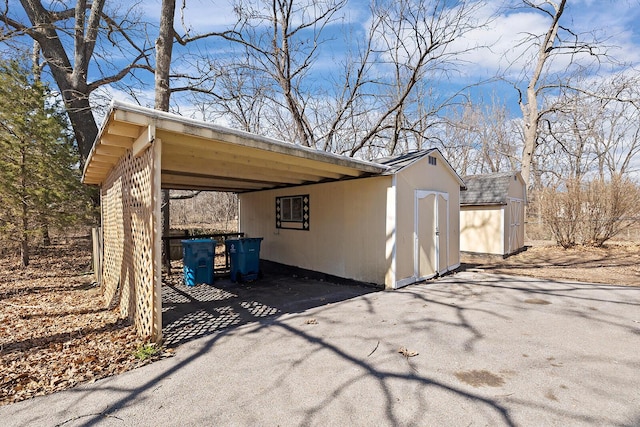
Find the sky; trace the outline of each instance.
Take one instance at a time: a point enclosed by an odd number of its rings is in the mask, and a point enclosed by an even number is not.
[[[518,115],[517,93],[512,87],[512,82],[521,82],[523,78],[522,69],[528,69],[532,51],[524,51],[524,47],[518,47],[528,34],[544,34],[549,25],[550,18],[538,12],[511,6],[521,4],[519,1],[489,0],[477,12],[478,21],[489,21],[486,26],[470,32],[462,39],[455,41],[459,46],[477,44],[487,47],[459,56],[464,63],[446,80],[438,82],[442,91],[452,90],[500,75],[505,76],[509,82],[486,84],[471,90],[472,97],[486,101],[497,97],[505,102],[514,115]],[[585,37],[596,37],[608,46],[607,53],[621,62],[640,68],[640,0],[569,0],[562,23]],[[370,19],[369,2],[361,0],[349,0],[333,24],[325,29],[329,39],[320,51],[315,67],[317,74],[329,73],[347,52],[350,43],[356,43],[359,35],[363,34]],[[226,29],[233,21],[233,5],[228,1],[186,0],[186,7],[176,12],[176,27],[181,34],[186,26],[192,34]],[[144,1],[144,12],[149,22],[157,21],[160,0]],[[567,68],[568,57],[553,62],[553,71],[562,72]],[[199,48],[206,50],[215,49],[215,42],[208,41],[200,44]],[[603,76],[611,71],[604,67],[597,72]],[[114,92],[114,96],[127,98],[124,94]],[[149,93],[154,88],[150,84]]]
[[[528,69],[532,52],[519,45],[528,34],[544,34],[551,19],[543,14],[514,6],[523,3],[517,0],[486,0],[474,13],[479,22],[488,21],[486,25],[466,34],[464,38],[457,39],[452,46],[456,48],[477,44],[485,47],[459,56],[460,65],[455,72],[436,82],[436,91],[444,93],[500,75],[504,76],[508,82],[495,82],[475,87],[468,92],[475,101],[486,102],[497,98],[507,106],[514,116],[518,116],[517,94],[512,84],[523,81],[522,69]],[[621,62],[640,68],[640,0],[569,0],[562,23],[579,34],[593,34],[609,46],[608,53]],[[345,4],[332,24],[325,28],[326,40],[314,65],[315,81],[321,81],[335,69],[336,65],[360,39],[371,19],[368,0],[346,0]],[[178,33],[184,34],[187,28],[191,35],[226,29],[234,23],[233,2],[228,0],[179,0],[175,23]],[[149,73],[137,73],[137,79],[128,81],[140,88],[137,100],[113,86],[101,92],[101,102],[112,97],[122,100],[139,102],[149,106],[153,104],[153,76]],[[159,19],[160,0],[145,0],[140,3],[142,19],[151,24],[148,44],[152,44]],[[211,54],[224,53],[221,45],[210,39],[197,43],[196,48]],[[193,112],[188,99],[175,96],[174,101],[183,115]],[[20,17],[21,8],[18,0],[8,0],[9,10]],[[568,59],[553,61],[553,71],[564,72]],[[44,1],[47,4],[74,4],[72,0]],[[128,5],[124,0],[119,3],[107,0],[107,7]],[[174,55],[178,59],[184,50],[177,45]],[[114,49],[109,59],[118,61],[118,53]],[[604,67],[597,72],[603,76],[611,71]],[[190,71],[189,66],[182,63],[180,71]],[[97,78],[97,68],[93,68],[94,73]],[[453,5],[457,1],[447,1]]]

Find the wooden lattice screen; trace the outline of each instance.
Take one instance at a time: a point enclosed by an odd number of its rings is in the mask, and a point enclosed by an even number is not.
[[[158,232],[158,219],[159,207],[157,198],[159,193],[156,189],[159,185],[158,164],[154,169],[154,158],[159,164],[159,141],[135,157],[130,150],[123,156],[109,174],[101,189],[103,244],[104,249],[102,290],[109,308],[119,307],[121,315],[133,321],[139,335],[156,339],[162,335],[158,329],[159,308],[155,306],[159,299],[159,275]]]

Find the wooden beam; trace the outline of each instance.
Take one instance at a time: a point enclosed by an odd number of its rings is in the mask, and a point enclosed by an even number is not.
[[[157,127],[157,136],[162,137],[166,144],[173,145],[178,145],[184,147],[191,147],[197,150],[209,150],[221,153],[236,154],[240,154],[245,157],[250,158],[259,159],[271,162],[277,162],[301,166],[312,169],[354,177],[360,176],[366,173],[359,169],[346,166],[326,160],[311,159],[297,156],[294,150],[289,153],[274,152],[264,148],[263,149],[249,146],[240,145],[217,139],[207,139],[197,135],[168,133],[163,128]]]
[[[208,159],[217,164],[221,162],[243,169],[254,168],[268,169],[307,176],[310,181],[313,175],[313,180],[330,179],[339,179],[344,177],[344,175],[324,170],[320,168],[312,168],[295,164],[263,159],[258,157],[252,157],[245,155],[243,146],[234,153],[228,151],[213,149],[198,149],[190,146],[184,147],[174,144],[166,143],[163,147],[163,153],[170,157],[173,156],[191,156],[191,157]],[[218,144],[211,144],[217,148]]]
[[[140,126],[119,122],[113,122],[108,126],[107,133],[110,135],[114,135],[126,137],[135,139],[141,134]]]
[[[133,144],[132,147],[132,152],[133,156],[137,157],[138,156],[151,146],[152,143],[155,138],[155,128],[153,125],[149,125],[145,128],[144,128]]]
[[[234,164],[189,156],[184,156],[172,155],[174,156],[163,155],[163,169],[168,171],[191,172],[206,176],[216,176],[272,182],[276,183],[281,182],[287,184],[310,182],[315,182],[322,179],[315,175],[294,173],[266,168],[241,168]]]
[[[153,268],[152,297],[150,302],[152,306],[152,320],[153,324],[152,333],[152,338],[156,343],[160,343],[163,335],[162,326],[162,243],[162,217],[161,208],[162,204],[161,181],[162,141],[157,140],[155,146],[152,147],[152,153],[151,186],[152,208],[153,250],[152,248]]]
[[[100,144],[96,146],[94,154],[98,154],[106,156],[110,156],[118,158],[122,157],[123,154],[126,153],[126,149],[124,147],[104,145],[105,144]]]
[[[174,186],[179,185],[183,187],[189,188],[190,186],[194,189],[205,188],[226,188],[226,191],[235,191],[235,189],[241,188],[245,190],[251,189],[255,190],[265,188],[265,183],[259,183],[246,181],[215,178],[199,176],[185,175],[178,175],[164,172],[162,176],[162,183],[164,188],[169,188],[169,186]]]
[[[108,159],[107,161],[103,160],[92,160],[90,165],[90,169],[96,170],[101,169],[105,169],[105,168],[109,169],[113,167],[116,163],[117,162],[110,160],[114,158],[105,158]]]
[[[106,133],[103,133],[100,139],[100,145],[104,146],[108,146],[119,147],[126,149],[130,149],[133,142],[132,138],[115,135],[110,135]]]
[[[186,174],[180,175],[164,172],[163,173],[162,177],[163,183],[174,184],[192,184],[202,186],[206,186],[225,187],[223,186],[237,187],[238,183],[242,183],[242,187],[245,188],[260,189],[264,187],[264,183],[260,182],[256,182],[239,180],[222,179],[213,177],[195,176]]]
[[[258,189],[261,188],[282,185],[290,185],[303,184],[299,182],[291,183],[292,184],[285,183],[280,180],[275,180],[271,177],[267,178],[260,178],[254,177],[250,178],[245,176],[238,177],[212,174],[199,174],[192,171],[166,170],[164,168],[162,172],[164,177],[171,175],[186,177],[198,177],[210,179],[217,179],[222,181],[229,182],[232,187],[236,182],[245,183],[251,183],[258,184]]]
[[[100,154],[96,152],[92,155],[91,159],[92,163],[95,162],[113,164],[117,163],[119,157],[107,155]]]

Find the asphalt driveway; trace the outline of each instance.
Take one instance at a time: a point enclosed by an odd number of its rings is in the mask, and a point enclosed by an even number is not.
[[[398,291],[366,293],[295,312],[286,312],[227,328],[185,343],[177,349],[176,356],[124,374],[48,396],[0,407],[0,424],[31,426],[239,425],[295,426],[300,425],[439,425],[472,426],[499,425],[542,426],[593,425],[640,426],[640,288],[569,283],[464,272],[429,283],[411,286]]]

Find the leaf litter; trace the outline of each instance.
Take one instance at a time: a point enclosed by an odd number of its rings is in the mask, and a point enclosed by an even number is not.
[[[156,357],[143,360],[135,356],[136,350],[145,344],[145,340],[136,335],[134,327],[125,319],[121,318],[117,309],[107,310],[100,288],[94,282],[93,274],[86,273],[91,269],[90,240],[80,239],[71,244],[55,245],[33,256],[30,265],[24,269],[16,267],[17,258],[0,258],[0,373],[0,406],[70,388],[82,383],[90,382],[135,368],[167,355],[165,351]]]

